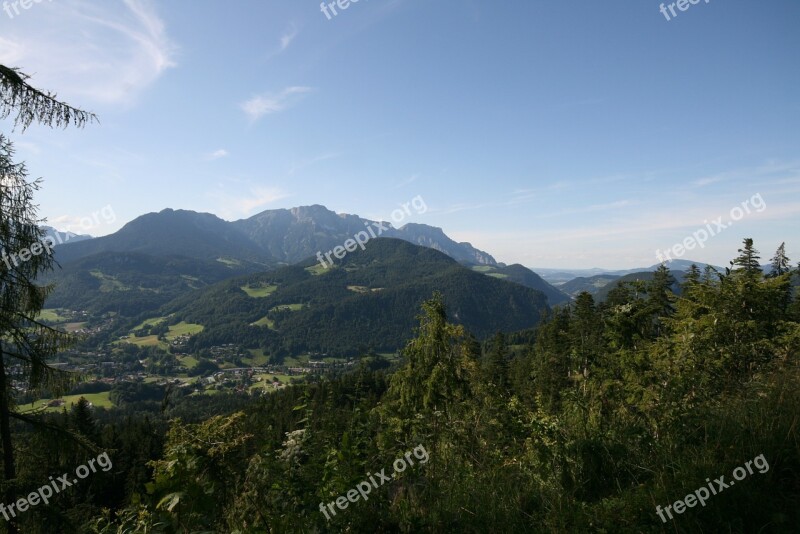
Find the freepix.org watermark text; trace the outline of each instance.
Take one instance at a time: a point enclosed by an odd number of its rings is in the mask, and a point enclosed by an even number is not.
[[[730,210],[729,219],[723,223],[723,215],[712,221],[704,220],[705,228],[701,228],[685,238],[681,243],[677,243],[663,252],[659,249],[655,252],[656,257],[660,263],[673,260],[672,256],[674,255],[676,259],[684,255],[687,250],[692,250],[698,246],[704,248],[706,240],[717,235],[734,224],[734,222],[741,220],[747,214],[751,214],[753,210],[760,213],[764,211],[767,207],[766,203],[759,192],[752,197],[742,202],[740,206],[736,206]]]
[[[695,5],[701,2],[701,0],[677,0],[676,2],[668,3],[666,6],[663,2],[660,6],[660,11],[665,17],[667,21],[670,21],[677,16],[676,7],[679,11],[683,12],[687,11],[692,5]],[[711,0],[704,0],[707,5]]]
[[[368,472],[367,479],[356,484],[356,489],[351,489],[344,495],[340,496],[333,501],[326,504],[320,502],[319,507],[320,511],[329,522],[331,518],[329,511],[334,517],[336,513],[334,506],[340,510],[344,510],[348,507],[350,503],[355,503],[361,498],[368,501],[368,496],[373,489],[377,489],[385,483],[391,481],[396,478],[398,473],[401,473],[411,466],[415,465],[412,455],[423,465],[427,463],[429,459],[429,455],[424,446],[420,444],[411,451],[406,452],[402,457],[396,459],[393,463],[394,474],[386,475],[385,468],[373,474]]]
[[[374,222],[364,222],[367,229],[359,232],[354,235],[352,239],[346,240],[343,245],[337,246],[323,255],[322,251],[318,251],[316,256],[321,266],[326,269],[334,264],[331,255],[338,259],[343,259],[348,252],[354,252],[359,246],[363,251],[367,242],[374,238],[377,238],[392,227],[387,225],[384,221]],[[422,214],[426,212],[428,208],[423,198],[418,195],[409,202],[402,204],[402,209],[394,209],[391,214],[392,221],[399,223],[404,220],[406,216],[411,215],[410,207],[413,207],[417,214]]]
[[[725,482],[725,475],[720,476],[712,482],[709,478],[706,479],[707,487],[703,486],[691,493],[669,505],[667,505],[662,509],[661,505],[656,506],[656,512],[663,523],[667,522],[664,513],[671,519],[673,519],[672,510],[677,514],[683,514],[687,508],[691,508],[700,503],[702,507],[705,507],[707,501],[712,495],[716,495],[734,485],[736,481],[744,480],[748,475],[755,474],[752,467],[754,464],[760,474],[764,474],[769,471],[770,467],[764,455],[765,454],[761,454],[752,460],[745,463],[744,467],[740,466],[733,470],[733,479],[729,482]]]
[[[16,250],[10,251],[3,248],[0,252],[0,259],[5,265],[8,270],[12,270],[12,266],[17,267],[22,263],[26,262],[46,251],[48,255],[52,255],[55,246],[69,242],[71,235],[69,229],[62,239],[62,232],[54,230],[52,235],[45,236],[28,248],[23,248]],[[78,224],[78,229],[84,231],[101,224],[99,218],[101,215],[105,224],[110,224],[116,221],[116,216],[112,207],[108,205],[99,210],[92,213],[92,217],[85,217],[81,218]]]
[[[2,8],[11,19],[21,14],[20,8],[27,10],[31,8],[35,4],[41,3],[45,0],[16,0],[11,2],[7,1],[3,1]],[[48,2],[52,2],[52,0],[47,0]]]
[[[63,490],[76,484],[81,480],[87,478],[89,474],[97,472],[96,464],[105,472],[111,470],[113,466],[107,452],[103,452],[96,458],[90,459],[87,464],[78,466],[75,471],[75,478],[70,479],[69,473],[65,473],[55,479],[50,475],[50,482],[40,487],[35,491],[11,504],[0,503],[0,512],[6,521],[16,518],[18,513],[22,513],[42,502],[49,505],[49,499]]]

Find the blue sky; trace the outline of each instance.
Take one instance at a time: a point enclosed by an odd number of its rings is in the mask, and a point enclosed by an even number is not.
[[[408,220],[439,226],[457,240],[468,241],[502,261],[535,267],[624,268],[656,264],[655,249],[665,250],[757,194],[767,208],[750,213],[682,258],[727,265],[744,237],[754,237],[766,261],[784,239],[792,259],[800,259],[800,34],[798,1],[702,0],[668,22],[659,11],[660,2],[648,0],[587,1],[361,0],[328,19],[316,1],[122,1],[46,0],[0,13],[0,63],[22,68],[37,86],[57,92],[61,99],[97,113],[101,122],[82,129],[52,130],[34,125],[23,134],[5,120],[0,128],[11,137],[32,176],[45,178],[37,203],[52,225],[101,236],[142,214],[171,207],[212,213],[231,221],[269,209],[321,203],[336,211],[389,220],[392,210],[420,194],[430,209]],[[79,223],[109,205],[117,220],[83,229]]]

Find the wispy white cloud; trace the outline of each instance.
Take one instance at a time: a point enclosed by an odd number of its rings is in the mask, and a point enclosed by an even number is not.
[[[544,214],[540,214],[535,217],[540,218],[548,218],[579,214],[598,212],[620,209],[624,207],[628,207],[636,203],[627,199],[613,202],[586,206],[574,208],[569,208]]]
[[[289,192],[279,187],[269,187],[257,186],[249,189],[249,193],[245,196],[232,196],[224,193],[220,194],[219,192],[212,194],[219,203],[219,207],[217,211],[221,217],[231,220],[248,216],[253,215],[256,210],[265,208],[270,204],[291,196]]]
[[[726,176],[718,175],[716,176],[710,176],[696,180],[691,184],[695,187],[704,187],[716,183],[724,181]]]
[[[396,185],[395,184],[394,189],[398,189],[403,187],[409,185],[417,180],[418,176],[417,174],[414,174],[409,177],[404,180],[403,180]]]
[[[24,151],[28,153],[39,155],[42,151],[39,145],[31,142],[16,140],[14,144],[15,149]]]
[[[757,166],[737,168],[724,171],[708,176],[704,176],[690,183],[697,188],[721,182],[734,182],[745,181],[750,182],[757,177],[761,183],[761,179],[773,179],[784,180],[788,177],[794,176],[795,177],[800,176],[800,162],[796,161],[777,161],[771,160]]]
[[[276,113],[282,111],[294,103],[301,97],[313,89],[309,87],[299,86],[292,86],[287,88],[276,94],[264,94],[255,96],[239,105],[251,121],[256,121],[266,115]]]
[[[287,173],[287,176],[291,176],[302,170],[319,162],[339,157],[342,153],[334,152],[327,152],[309,159],[298,162],[293,162],[290,167]]]
[[[215,160],[223,158],[229,156],[229,152],[225,149],[219,149],[209,153],[205,157],[206,160]]]
[[[450,214],[457,213],[463,211],[481,209],[494,206],[496,204],[478,204],[456,203],[441,209],[430,209],[429,212],[433,213]]]
[[[557,181],[542,187],[534,188],[516,189],[511,194],[512,198],[505,202],[501,203],[501,205],[511,206],[517,204],[529,202],[535,200],[540,199],[545,195],[557,191],[562,191],[572,189],[574,185],[566,181]]]
[[[282,52],[287,49],[298,34],[298,31],[295,25],[292,24],[280,38],[280,48]]]
[[[131,104],[139,93],[157,81],[166,70],[176,65],[175,57],[177,49],[169,37],[164,23],[151,0],[125,0],[121,3],[111,2],[88,2],[84,0],[62,0],[44,3],[16,18],[13,25],[7,25],[0,41],[0,63],[20,67],[24,72],[35,75],[31,82],[40,87],[58,91],[60,97],[84,107],[95,103],[112,104]],[[41,28],[48,28],[47,32],[35,31]]]

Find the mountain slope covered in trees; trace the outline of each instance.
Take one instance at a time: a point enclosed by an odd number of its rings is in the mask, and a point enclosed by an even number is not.
[[[313,258],[297,265],[229,280],[197,293],[187,295],[165,306],[161,313],[172,315],[174,320],[204,325],[205,330],[191,341],[194,347],[223,343],[238,342],[261,348],[273,355],[296,354],[303,351],[321,352],[331,355],[354,355],[365,350],[390,351],[400,348],[411,335],[415,312],[421,303],[435,291],[442,293],[456,321],[466,326],[478,337],[486,337],[499,330],[511,331],[529,328],[537,324],[548,309],[546,295],[529,288],[473,272],[442,253],[395,239],[380,238],[372,241],[366,249],[349,253],[333,267],[324,269]],[[264,291],[264,296],[252,297],[253,291]]]

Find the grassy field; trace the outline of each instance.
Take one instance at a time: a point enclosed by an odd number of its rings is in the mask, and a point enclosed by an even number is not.
[[[288,356],[283,359],[284,365],[290,367],[295,367],[307,364],[307,356],[304,362],[299,357]]]
[[[110,401],[109,392],[102,392],[102,393],[70,395],[62,397],[66,404],[60,407],[44,408],[42,406],[53,399],[41,399],[35,402],[33,406],[29,404],[25,405],[19,407],[21,413],[40,412],[60,412],[64,407],[69,411],[73,404],[77,403],[81,397],[83,397],[97,407],[111,408],[114,404]]]
[[[147,326],[155,326],[167,320],[167,317],[157,317],[155,318],[151,318],[144,321],[131,330],[139,330]]]
[[[256,326],[265,326],[269,328],[274,330],[274,321],[273,321],[266,316],[253,323],[251,323],[251,325]]]
[[[233,259],[221,258],[217,258],[216,262],[217,261],[220,262],[228,266],[240,266],[241,262],[237,260]]]
[[[98,270],[91,270],[89,274],[101,281],[100,292],[127,291],[131,289],[131,288],[118,281],[115,277],[107,275]]]
[[[135,337],[131,336],[126,340],[121,340],[121,342],[130,343],[139,347],[156,346],[166,347],[166,344],[160,341],[156,335],[150,335],[143,337]]]
[[[38,317],[40,320],[45,321],[56,323],[60,323],[68,320],[70,318],[59,315],[59,310],[55,309],[43,309]]]
[[[166,341],[171,341],[182,335],[192,335],[200,332],[204,329],[203,325],[188,323],[183,321],[177,324],[169,326],[169,331],[165,334]],[[169,344],[166,342],[159,340],[157,335],[152,335],[141,337],[137,337],[130,335],[128,339],[115,341],[114,344],[129,343],[140,347],[157,346],[167,351]],[[152,325],[157,325],[168,318],[163,317],[148,319],[136,327],[134,331],[139,330],[145,326]]]
[[[197,366],[198,360],[191,356],[186,356],[184,357],[178,357],[178,361],[185,367],[188,369],[191,369]]]
[[[263,353],[263,349],[249,349],[250,355],[251,353],[251,358],[243,358],[242,361],[246,364],[252,366],[257,366],[266,365],[269,360],[268,356]]]
[[[67,332],[74,332],[81,329],[82,328],[88,323],[85,322],[72,322],[74,323],[70,323],[62,324],[61,327]]]
[[[305,268],[306,271],[315,276],[323,274],[331,270],[318,263],[314,265]]]
[[[347,289],[354,292],[359,293],[369,293],[370,291],[371,290],[367,287],[363,286],[347,286]]]
[[[193,335],[203,331],[203,325],[188,323],[183,321],[175,325],[171,325],[168,332],[165,337],[169,340],[172,340],[182,335]]]
[[[495,267],[489,266],[473,266],[471,270],[485,274],[492,277],[500,279],[505,279],[509,276],[506,274],[495,272]]]
[[[270,295],[276,291],[278,287],[277,285],[268,285],[258,284],[254,286],[253,285],[241,286],[240,288],[251,297],[256,298],[262,298],[266,297]]]

